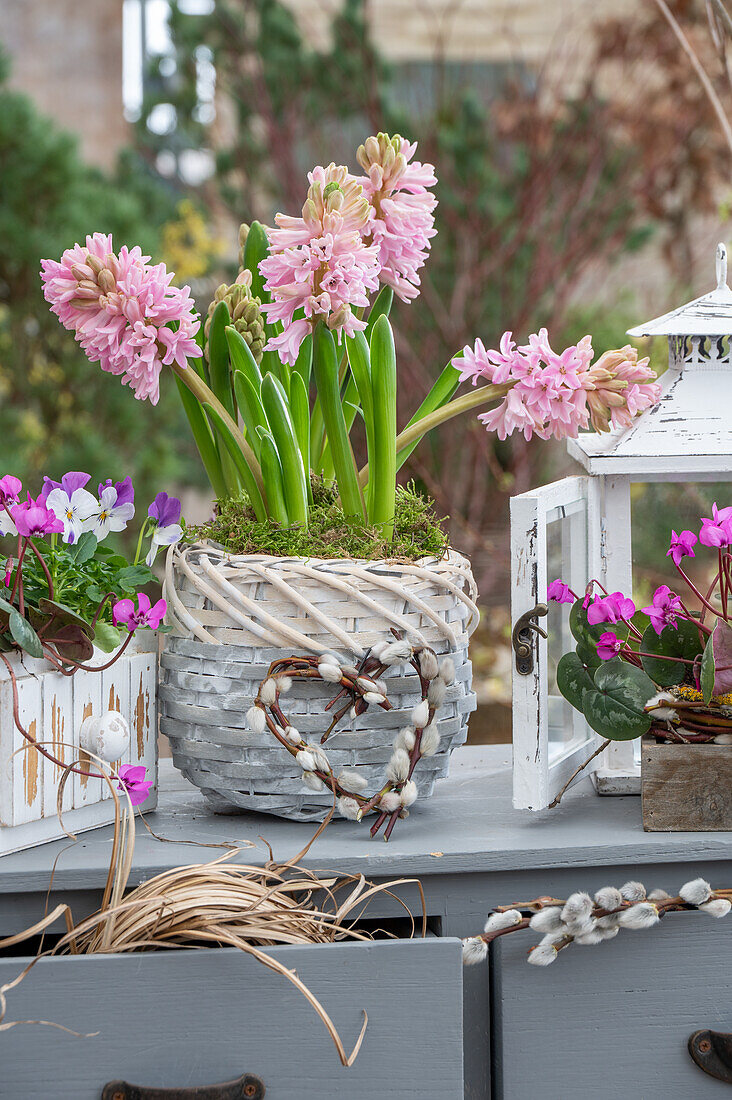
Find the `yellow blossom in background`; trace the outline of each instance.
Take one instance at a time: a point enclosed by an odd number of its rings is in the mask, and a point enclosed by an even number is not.
[[[168,269],[174,271],[178,283],[193,280],[205,276],[211,268],[212,264],[224,251],[224,242],[211,234],[208,223],[198,207],[191,200],[182,200],[177,207],[177,218],[163,226],[161,236],[161,248],[164,260]]]

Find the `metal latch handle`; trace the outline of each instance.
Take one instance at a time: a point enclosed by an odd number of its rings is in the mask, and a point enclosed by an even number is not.
[[[708,1030],[699,1030],[691,1035],[688,1041],[688,1050],[695,1064],[707,1074],[725,1083],[732,1084],[732,1033],[724,1033]]]
[[[521,615],[514,625],[512,633],[512,644],[515,655],[515,664],[517,672],[521,675],[528,675],[534,670],[534,643],[533,632],[547,639],[547,631],[535,621],[539,617],[545,617],[548,613],[548,608],[546,604],[539,603],[531,610]]]
[[[105,1085],[101,1095],[101,1100],[262,1100],[265,1094],[265,1087],[260,1078],[250,1074],[245,1074],[238,1079],[214,1085],[176,1089],[166,1088],[147,1088],[130,1084],[124,1081],[114,1081]]]

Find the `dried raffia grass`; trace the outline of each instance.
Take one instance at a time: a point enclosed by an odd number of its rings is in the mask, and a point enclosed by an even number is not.
[[[413,936],[416,926],[410,909],[392,890],[400,885],[416,884],[422,903],[421,935],[426,934],[426,910],[423,890],[418,879],[403,878],[375,886],[362,876],[335,876],[305,869],[299,864],[333,817],[331,812],[302,850],[291,861],[277,863],[268,844],[269,858],[262,867],[230,862],[242,847],[214,845],[231,849],[209,862],[169,869],[133,889],[127,889],[134,854],[135,832],[134,811],[127,792],[121,798],[101,759],[89,754],[104,774],[115,802],[115,822],[110,865],[99,911],[75,924],[69,905],[61,903],[30,928],[0,941],[0,948],[10,948],[46,932],[58,919],[65,919],[67,931],[51,949],[40,951],[14,980],[0,987],[0,1032],[23,1023],[44,1023],[78,1035],[66,1026],[45,1021],[5,1021],[7,996],[42,957],[64,954],[121,953],[170,948],[200,948],[212,945],[236,947],[291,982],[303,995],[326,1027],[344,1067],[352,1065],[360,1049],[368,1022],[367,1012],[354,1047],[348,1055],[337,1029],[322,1004],[294,972],[260,948],[284,944],[315,944],[349,940],[370,940],[373,936],[353,926],[376,895],[383,893],[397,900],[411,919]],[[63,826],[61,809],[64,787],[76,760],[63,772],[58,791],[58,815]]]

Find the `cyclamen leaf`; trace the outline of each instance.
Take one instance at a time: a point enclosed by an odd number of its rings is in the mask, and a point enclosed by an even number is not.
[[[714,695],[719,696],[732,691],[732,627],[723,620],[719,618],[711,636],[714,654],[715,675],[714,682]]]
[[[715,659],[714,652],[713,635],[711,635],[708,640],[703,653],[700,671],[700,681],[704,702],[709,703],[714,694],[715,686]]]
[[[612,740],[633,740],[645,734],[651,726],[651,719],[644,711],[645,704],[656,693],[656,686],[646,673],[618,658],[602,664],[595,672],[592,690],[587,690],[583,697],[583,711],[591,728],[605,738]]]
[[[702,653],[702,645],[699,640],[699,631],[690,620],[678,619],[678,628],[666,626],[659,635],[651,625],[645,630],[640,645],[641,652],[654,654],[654,656],[641,658],[644,669],[659,687],[669,687],[683,682],[693,665],[663,659],[671,657],[693,661]]]
[[[569,617],[569,624],[571,632],[576,642],[594,650],[601,635],[606,632],[613,632],[618,638],[627,639],[629,629],[625,623],[602,623],[594,625],[590,624],[582,600],[577,600],[571,607]]]
[[[43,649],[39,638],[32,626],[17,610],[13,609],[10,615],[9,622],[10,633],[17,644],[30,655],[37,658],[43,658]]]

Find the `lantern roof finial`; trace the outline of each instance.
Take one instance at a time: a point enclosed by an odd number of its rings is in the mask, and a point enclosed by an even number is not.
[[[719,243],[716,249],[716,276],[717,284],[714,290],[657,318],[629,329],[627,334],[632,337],[664,335],[669,336],[713,336],[732,335],[732,291],[727,284],[727,250],[725,244]]]

